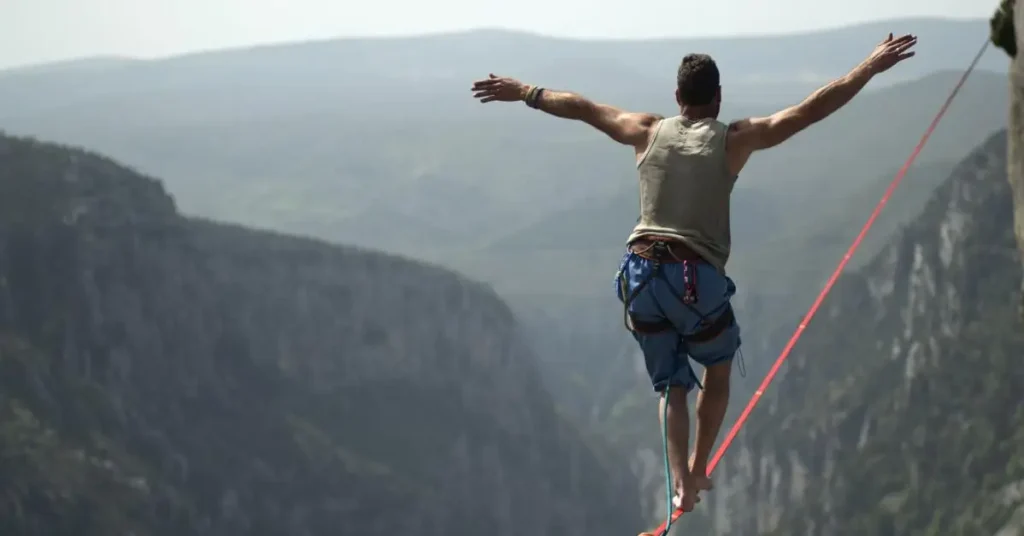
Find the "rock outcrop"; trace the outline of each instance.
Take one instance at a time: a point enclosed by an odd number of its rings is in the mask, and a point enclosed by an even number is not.
[[[1011,96],[1011,104],[1009,122],[1009,179],[1014,193],[1016,234],[1022,257],[1024,263],[1024,0],[1017,0],[1014,12],[1014,26],[1018,53],[1012,61],[1010,72]],[[1024,313],[1024,303],[1022,303],[1022,313]]]

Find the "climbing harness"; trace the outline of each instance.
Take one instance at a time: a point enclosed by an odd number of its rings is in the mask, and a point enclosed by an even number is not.
[[[861,244],[865,237],[929,139],[947,110],[974,69],[990,43],[988,37],[944,102],[906,161],[897,173],[873,211],[791,337],[788,342],[740,415],[714,454],[708,465],[709,476],[718,464],[748,419],[752,411],[782,366],[850,260]],[[667,424],[663,428],[663,434],[669,502],[669,513],[663,523],[652,532],[653,536],[667,536],[672,524],[684,514],[681,508],[672,509],[672,488],[668,460]],[[667,423],[668,390],[666,390],[665,412],[662,419]]]
[[[682,336],[684,341],[690,343],[700,343],[712,340],[733,324],[735,319],[731,304],[726,303],[720,315],[712,319],[717,309],[706,314],[701,313],[695,306],[699,298],[697,291],[697,263],[702,262],[700,256],[680,243],[657,237],[644,242],[644,245],[630,245],[630,253],[645,258],[651,262],[651,269],[648,275],[630,291],[628,275],[624,267],[617,273],[624,310],[624,325],[631,333],[652,334],[661,333],[676,328],[663,312],[657,321],[641,320],[630,310],[630,306],[640,293],[645,288],[657,277],[665,283],[675,298],[693,312],[700,319],[698,323],[699,330],[694,333]],[[684,292],[679,292],[677,288],[664,274],[662,268],[664,263],[682,263],[684,267]],[[662,308],[655,300],[655,307]]]

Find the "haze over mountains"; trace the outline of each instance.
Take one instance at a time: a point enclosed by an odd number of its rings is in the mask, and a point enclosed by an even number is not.
[[[621,216],[593,220],[601,228],[590,237],[574,232],[572,242],[619,246],[632,220],[624,219],[635,205],[630,158],[594,131],[510,106],[481,107],[468,98],[468,80],[496,70],[555,87],[566,87],[631,108],[671,113],[674,72],[681,53],[705,49],[720,58],[727,100],[725,118],[771,112],[852,66],[893,26],[911,29],[921,36],[919,56],[904,69],[873,82],[870,91],[813,134],[800,137],[789,146],[759,157],[740,181],[735,229],[740,252],[751,230],[771,228],[795,206],[840,202],[853,187],[895,170],[984,36],[985,21],[905,20],[802,35],[757,38],[628,42],[573,41],[506,32],[480,32],[401,39],[354,39],[216,52],[151,61],[92,61],[90,67],[17,70],[0,75],[0,118],[8,131],[93,147],[165,180],[184,211],[438,260],[466,252],[489,272],[493,255],[479,255],[478,247],[505,248],[508,241],[536,239],[536,246],[564,245],[568,223],[557,215],[575,207],[613,203]],[[921,162],[936,154],[953,163],[984,133],[971,128],[1003,119],[1005,61],[990,51],[977,74],[950,113],[949,123],[965,127],[940,129]],[[787,96],[766,94],[765,77],[786,88]],[[502,287],[515,282],[474,273]],[[924,76],[922,80],[888,90],[884,86]],[[581,292],[594,286],[587,278]]]
[[[395,366],[427,360],[446,371],[437,388],[453,390],[462,369],[479,380],[505,371],[490,360],[494,345],[513,347],[501,354],[536,363],[518,371],[517,389],[544,383],[554,399],[530,405],[527,421],[489,428],[470,423],[443,433],[469,437],[440,445],[438,453],[491,441],[559,430],[559,442],[536,447],[574,465],[560,477],[575,495],[532,521],[534,527],[558,527],[585,514],[581,504],[609,499],[583,493],[581,486],[641,486],[639,497],[608,508],[607,524],[627,524],[657,514],[661,478],[654,406],[611,291],[611,276],[636,213],[635,177],[629,153],[582,125],[559,121],[515,105],[482,107],[470,100],[469,83],[491,71],[549,86],[570,89],[629,108],[672,114],[673,75],[681,55],[698,49],[715,55],[723,71],[726,119],[773,112],[855,65],[887,31],[908,31],[920,35],[918,57],[877,80],[845,110],[779,149],[754,158],[738,184],[733,213],[735,254],[728,268],[741,287],[737,297],[750,377],[736,379],[734,411],[757,381],[987,34],[987,22],[916,19],[870,24],[802,35],[731,39],[632,41],[575,41],[498,30],[391,39],[349,39],[201,53],[158,60],[105,58],[0,72],[0,129],[100,151],[163,182],[183,213],[308,236],[434,262],[492,286],[511,308],[512,316],[458,279],[439,294],[417,295],[418,282],[440,281],[415,266],[375,278],[368,273],[398,260],[361,253],[338,257],[329,250],[205,224],[186,224],[205,245],[185,259],[206,259],[210,249],[241,240],[249,244],[219,261],[221,269],[256,261],[267,268],[215,305],[229,307],[236,298],[262,311],[251,282],[265,281],[304,319],[310,314],[283,272],[296,269],[329,288],[350,276],[374,289],[388,289],[388,277],[401,283],[425,322],[391,337],[383,326],[402,301],[360,302],[380,323],[367,328],[356,309],[317,309],[365,338],[350,345],[318,332],[301,332],[316,344],[309,359],[341,359],[374,376],[373,358],[384,352]],[[1006,123],[1006,56],[989,50],[891,203],[856,262],[865,263],[881,250],[937,246],[924,238],[942,222],[936,207],[913,239],[889,240],[919,215],[936,189],[966,180],[965,165],[951,178],[953,168]],[[517,504],[547,467],[532,459],[503,504]],[[515,329],[488,325],[481,338],[458,342],[476,314],[497,315]],[[995,200],[962,209],[982,230],[1005,222],[984,219]],[[432,299],[468,316],[430,320]],[[260,255],[264,247],[301,259],[299,268],[279,268],[277,254]],[[415,461],[429,487],[437,459],[425,456]],[[237,267],[218,274],[207,292],[220,293]],[[60,160],[80,157],[50,148],[32,158]],[[60,169],[44,166],[24,172],[43,182]],[[471,412],[453,401],[446,419],[468,419]],[[338,400],[360,405],[363,396],[341,389]],[[428,408],[434,394],[416,392],[409,399]],[[835,411],[859,411],[856,400],[848,396]],[[391,371],[403,385],[415,385],[415,374]],[[317,420],[313,435],[342,433]],[[443,528],[472,518],[458,515],[436,521]],[[819,335],[821,342],[842,335],[834,324]],[[302,271],[339,271],[338,282]],[[984,167],[987,186],[1000,179],[991,165]],[[827,420],[831,407],[799,418]],[[187,494],[189,483],[175,481],[166,489]],[[401,464],[403,454],[388,453],[384,465]],[[593,480],[579,480],[580,467],[596,472]],[[989,141],[982,153],[992,158],[998,141]],[[487,476],[493,484],[508,478],[500,470]],[[346,439],[332,436],[333,445],[348,452]],[[285,338],[300,325],[279,326]],[[500,405],[483,411],[500,420]],[[518,533],[510,516],[502,530]],[[482,460],[460,466],[464,476]],[[914,276],[909,269],[892,276],[897,280]],[[400,433],[387,441],[417,441]],[[429,334],[441,331],[449,337],[437,342]],[[996,338],[1001,349],[1018,343]],[[301,415],[309,407],[285,406]]]

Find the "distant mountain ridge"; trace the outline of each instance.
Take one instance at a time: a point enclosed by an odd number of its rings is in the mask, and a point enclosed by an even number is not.
[[[125,66],[137,61],[146,61],[135,58],[112,55],[93,56],[28,64],[0,69],[0,77],[7,76],[31,76],[52,74],[58,72],[102,71]]]
[[[722,66],[724,84],[731,88],[730,99],[765,101],[791,97],[793,93],[776,84],[796,84],[799,91],[842,73],[861,60],[888,31],[912,31],[921,37],[916,60],[901,69],[900,78],[907,79],[966,63],[988,33],[986,19],[955,20],[908,18],[789,35],[635,40],[591,40],[558,38],[518,32],[483,30],[409,37],[348,38],[208,51],[146,60],[110,62],[106,69],[92,69],[88,77],[64,88],[72,95],[100,88],[109,96],[128,90],[154,91],[190,79],[204,79],[208,83],[248,89],[269,78],[279,83],[306,85],[312,80],[340,89],[404,80],[431,83],[441,90],[456,80],[461,88],[472,77],[494,70],[588,91],[626,75],[670,83],[677,63],[683,54],[697,50],[714,54]],[[31,68],[0,71],[0,96],[9,101],[13,95],[5,91],[6,81],[14,79],[43,88],[47,83],[70,82],[69,76],[82,74],[79,70],[50,65],[41,71]],[[987,55],[978,67],[1004,73],[1008,66],[995,55]],[[610,76],[589,77],[590,67],[576,73],[563,67],[572,64],[577,69],[591,63]],[[0,106],[24,106],[24,99],[0,104]],[[434,93],[429,86],[420,90]]]

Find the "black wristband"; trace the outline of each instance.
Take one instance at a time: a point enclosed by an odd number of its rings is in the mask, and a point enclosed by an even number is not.
[[[527,95],[525,102],[528,106],[532,108],[536,108],[541,94],[544,90],[544,88],[538,87],[533,87]]]

